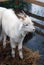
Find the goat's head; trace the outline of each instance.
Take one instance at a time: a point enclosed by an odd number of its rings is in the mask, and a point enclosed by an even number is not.
[[[27,32],[31,32],[35,31],[34,23],[33,23],[28,15],[25,15],[25,17],[22,13],[20,17],[22,17],[20,19],[23,23],[23,30]]]
[[[24,30],[30,32],[36,31],[35,30],[34,23],[33,23],[28,15],[27,15],[23,21],[25,22],[23,22],[24,24]]]

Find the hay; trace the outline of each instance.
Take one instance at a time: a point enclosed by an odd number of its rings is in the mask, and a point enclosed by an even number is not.
[[[7,44],[6,48],[4,49],[1,41],[0,46],[0,65],[38,65],[38,64],[37,60],[38,62],[39,58],[40,57],[39,52],[35,51],[34,53],[31,49],[28,49],[24,47],[23,48],[24,59],[22,61],[19,57],[17,47],[16,50],[16,57],[14,58],[12,58],[11,53],[11,49],[10,44]]]

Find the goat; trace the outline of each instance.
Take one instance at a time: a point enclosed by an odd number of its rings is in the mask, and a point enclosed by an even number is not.
[[[28,15],[25,15],[27,16],[23,18],[25,19],[20,18],[20,20],[16,15],[12,9],[7,9],[3,12],[2,21],[2,30],[4,39],[3,40],[3,46],[5,49],[6,45],[6,36],[9,36],[10,38],[10,44],[12,49],[12,53],[11,51],[13,59],[15,56],[15,50],[14,50],[16,47],[16,43],[18,45],[18,49],[20,58],[23,59],[22,47],[22,43],[25,36],[28,32],[32,32],[35,31],[35,28],[33,23]]]

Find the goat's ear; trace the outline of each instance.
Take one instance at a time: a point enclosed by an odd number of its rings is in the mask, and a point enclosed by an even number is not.
[[[17,13],[18,18],[22,20],[25,20],[25,16],[18,14]]]
[[[21,17],[20,19],[21,23],[23,21]]]

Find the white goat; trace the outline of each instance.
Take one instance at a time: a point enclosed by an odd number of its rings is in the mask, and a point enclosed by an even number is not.
[[[3,13],[6,9],[7,8],[1,7],[0,8],[0,30],[2,26],[2,19]],[[2,36],[2,31],[0,31],[1,32],[0,37],[0,41],[1,41],[3,37]]]
[[[23,59],[22,47],[22,43],[25,36],[28,32],[33,32],[35,29],[33,22],[31,21],[28,15],[25,15],[27,16],[23,18],[25,19],[20,18],[20,20],[16,15],[12,9],[6,9],[3,14],[2,19],[2,27],[4,39],[3,42],[4,49],[6,45],[6,35],[10,37],[10,42],[12,50],[12,57],[15,57],[15,50],[14,50],[16,47],[16,42],[18,45],[18,49],[20,58]]]

